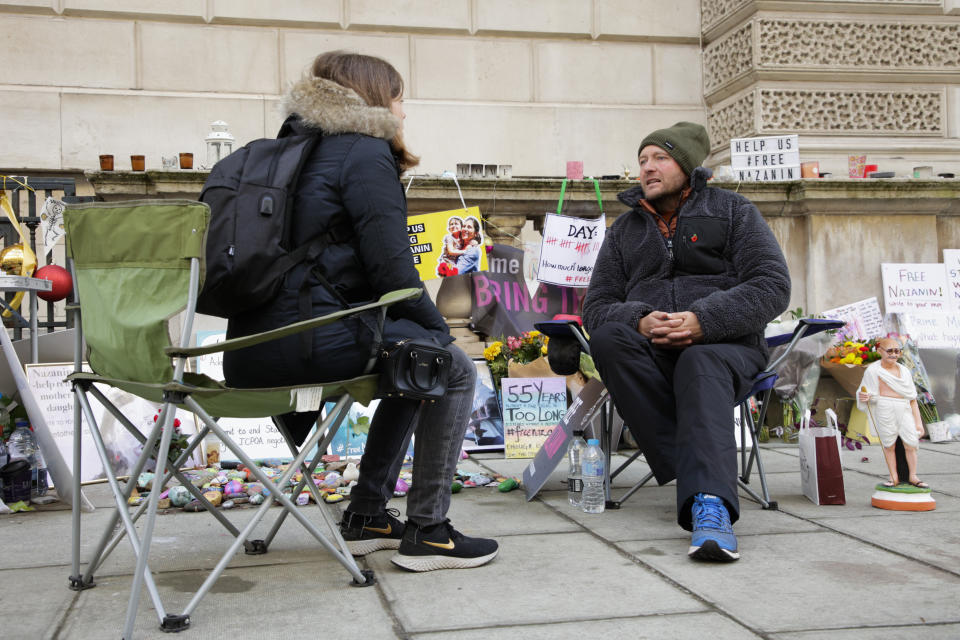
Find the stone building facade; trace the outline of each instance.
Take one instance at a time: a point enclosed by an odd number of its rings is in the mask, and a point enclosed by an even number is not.
[[[204,138],[214,120],[226,120],[239,143],[274,134],[279,126],[278,99],[291,81],[298,79],[318,52],[339,48],[381,56],[392,62],[406,79],[407,144],[423,158],[419,172],[437,174],[463,163],[510,164],[514,175],[562,175],[567,160],[583,160],[587,175],[620,173],[636,164],[636,146],[645,131],[684,119],[707,123],[700,86],[699,0],[449,0],[17,0],[0,2],[0,56],[5,77],[0,82],[0,113],[6,138],[0,166],[9,171],[73,171],[95,168],[99,153],[113,153],[119,169],[130,169],[128,155],[145,154],[148,168],[161,168],[161,157],[189,150],[203,158]]]
[[[802,160],[820,159],[823,171],[845,172],[847,153],[867,153],[871,162],[905,176],[917,164],[956,174],[960,164],[960,0],[674,0],[281,0],[15,0],[0,2],[0,53],[4,76],[0,83],[0,110],[5,142],[0,169],[16,172],[74,172],[95,167],[99,153],[114,153],[118,169],[128,168],[128,155],[145,154],[148,168],[160,168],[161,157],[192,150],[204,162],[204,139],[213,120],[226,120],[239,143],[276,132],[279,97],[319,51],[342,48],[386,57],[406,78],[407,138],[423,159],[419,172],[436,175],[461,163],[510,164],[516,176],[561,176],[567,160],[583,160],[587,176],[635,171],[636,143],[643,133],[684,118],[709,125],[714,146],[712,165],[727,162],[729,138],[782,133],[800,133]]]

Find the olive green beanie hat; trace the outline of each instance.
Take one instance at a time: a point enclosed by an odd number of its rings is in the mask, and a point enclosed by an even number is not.
[[[689,122],[678,122],[671,127],[655,131],[644,138],[638,150],[638,155],[647,145],[655,145],[665,150],[677,163],[688,177],[695,168],[701,165],[709,154],[710,146],[707,130],[701,125]]]

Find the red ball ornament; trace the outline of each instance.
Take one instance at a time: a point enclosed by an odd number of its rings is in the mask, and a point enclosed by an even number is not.
[[[72,279],[70,273],[62,267],[51,263],[36,270],[34,277],[51,281],[53,285],[51,290],[38,292],[38,297],[46,301],[58,301],[66,298],[72,289]]]

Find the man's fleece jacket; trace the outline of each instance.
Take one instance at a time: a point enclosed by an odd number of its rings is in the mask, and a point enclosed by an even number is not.
[[[691,175],[691,194],[678,210],[677,228],[672,239],[667,240],[658,229],[654,217],[639,204],[643,196],[642,188],[635,187],[619,194],[619,200],[633,209],[619,216],[607,232],[596,262],[583,307],[583,320],[588,332],[608,322],[623,322],[636,329],[641,318],[655,310],[669,312],[692,311],[701,323],[704,343],[741,343],[765,349],[763,333],[766,324],[786,309],[790,298],[790,277],[782,251],[758,209],[744,196],[726,190],[705,186],[711,171],[699,166]]]

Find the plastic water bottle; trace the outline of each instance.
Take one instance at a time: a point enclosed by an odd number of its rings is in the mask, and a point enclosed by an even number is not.
[[[570,505],[579,508],[582,506],[583,482],[582,471],[582,457],[587,445],[584,439],[582,430],[577,430],[573,432],[574,437],[569,446],[568,453],[569,470],[567,479],[568,493],[568,500]]]
[[[585,513],[602,513],[605,508],[605,492],[604,488],[605,462],[604,454],[599,445],[599,439],[589,439],[583,455],[582,469],[583,477],[583,485],[582,508]]]
[[[9,457],[8,453],[7,448],[1,435],[0,438],[0,469],[9,462]],[[0,495],[2,495],[3,481],[1,476],[0,479]]]
[[[47,481],[45,464],[42,473],[43,484],[41,488],[38,483],[40,475],[38,461],[39,450],[35,437],[26,420],[21,419],[16,421],[16,427],[8,441],[9,460],[24,459],[29,463],[31,470],[31,495],[36,496],[45,494],[47,490]]]

